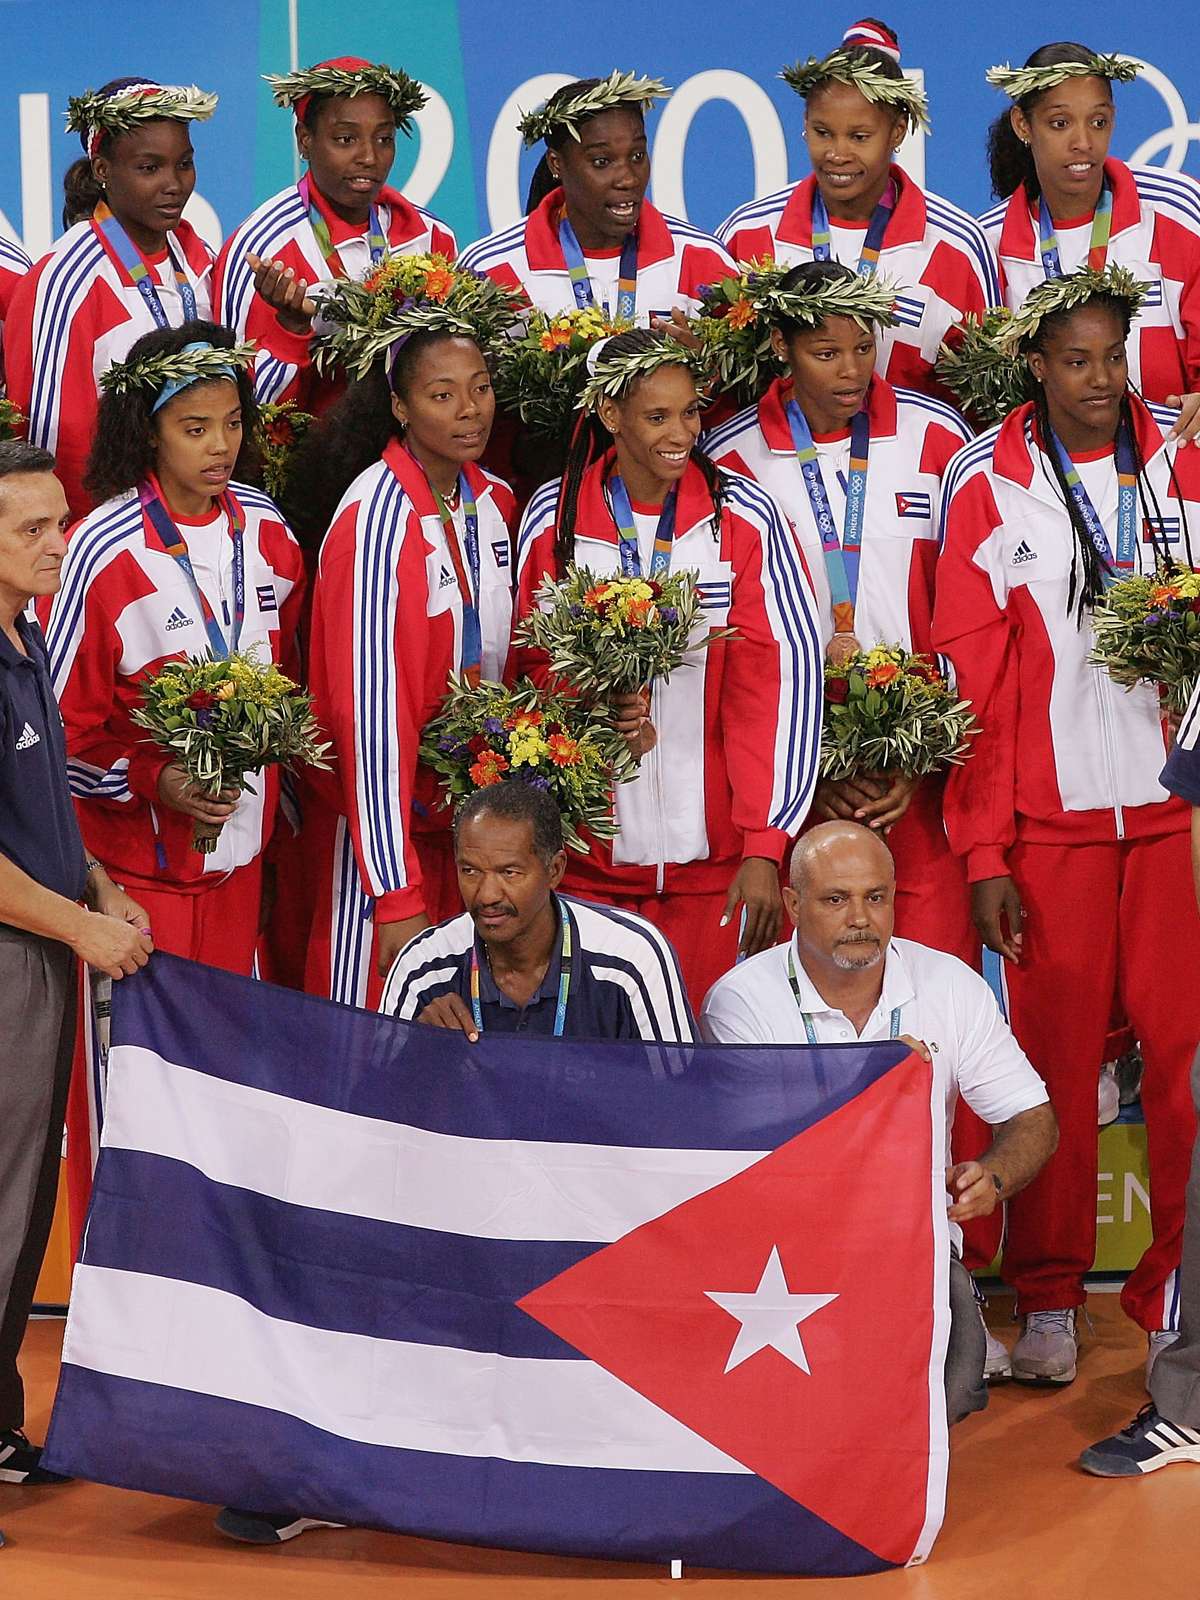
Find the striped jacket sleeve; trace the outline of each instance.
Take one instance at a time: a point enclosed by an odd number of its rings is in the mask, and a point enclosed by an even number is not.
[[[790,839],[799,829],[811,805],[817,781],[823,704],[823,653],[814,602],[795,539],[780,508],[770,496],[746,479],[729,479],[726,504],[732,530],[733,587],[728,621],[738,637],[720,648],[727,651],[719,714],[732,795],[732,818],[744,837],[743,855],[781,861]]]
[[[283,328],[274,309],[256,291],[253,272],[246,257],[250,245],[243,228],[231,235],[220,251],[213,273],[213,302],[216,319],[234,330],[241,338],[253,340],[259,348],[254,365],[254,392],[259,403],[279,403],[300,398],[300,377],[310,364],[311,334],[296,334]],[[286,247],[275,255],[305,277],[310,270],[298,252]]]
[[[514,627],[534,610],[537,592],[547,574],[555,571],[554,548],[556,533],[555,517],[560,481],[555,480],[538,488],[525,510],[517,537],[517,567],[513,614]],[[506,681],[512,683],[517,677],[527,676],[543,687],[549,680],[548,662],[544,652],[514,645],[510,649],[505,675]]]
[[[144,587],[144,578],[128,551],[106,547],[106,522],[79,528],[68,544],[58,592],[42,615],[53,683],[65,725],[70,786],[76,798],[107,807],[131,805],[139,799],[153,803],[157,797],[158,776],[171,758],[130,722],[125,707],[127,687],[118,670],[124,648],[118,624],[122,611]]]
[[[1005,856],[1015,837],[1016,740],[1018,668],[1009,618],[1000,602],[983,548],[1002,521],[985,472],[951,468],[944,489],[933,623],[933,648],[949,657],[959,694],[970,702],[980,726],[969,761],[951,770],[943,810],[952,849],[967,859],[968,877],[971,882],[1009,874]],[[975,461],[981,445],[967,446],[963,462]]]
[[[594,973],[605,981],[614,982],[624,990],[633,1031],[630,1036],[651,1043],[691,1043],[697,1039],[697,1028],[674,947],[662,932],[642,916],[614,907],[570,902]]]
[[[374,900],[377,923],[399,921],[424,911],[420,869],[410,830],[429,639],[425,545],[420,520],[390,473],[372,484],[363,500],[346,503],[335,519],[323,548],[315,601],[313,641],[315,681],[322,683],[317,712],[334,741],[343,804],[364,889]]]

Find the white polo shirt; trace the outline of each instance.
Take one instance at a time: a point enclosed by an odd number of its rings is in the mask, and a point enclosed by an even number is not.
[[[701,1035],[708,1042],[726,1044],[803,1044],[808,1042],[802,1014],[808,1014],[818,1044],[882,1041],[903,1033],[928,1044],[936,1076],[944,1082],[946,1109],[946,1165],[951,1165],[950,1134],[959,1092],[984,1121],[994,1126],[1049,1100],[1045,1086],[1014,1038],[986,981],[959,959],[909,940],[894,938],[886,953],[881,998],[859,1035],[847,1017],[824,1001],[806,972],[793,939],[746,960],[721,977],[707,994],[700,1017]],[[802,1004],[798,1005],[788,978],[788,951],[792,954]]]

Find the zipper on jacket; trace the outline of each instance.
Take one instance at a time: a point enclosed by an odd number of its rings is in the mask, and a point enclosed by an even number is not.
[[[662,776],[662,763],[660,759],[661,744],[657,743],[650,754],[654,761],[653,779],[656,820],[656,892],[661,895],[664,891],[666,844],[667,837],[665,800]]]
[[[1108,780],[1118,841],[1125,837],[1124,821],[1117,772],[1114,732],[1112,724],[1107,675],[1102,668],[1092,667],[1096,686],[1100,717],[1102,751]]]

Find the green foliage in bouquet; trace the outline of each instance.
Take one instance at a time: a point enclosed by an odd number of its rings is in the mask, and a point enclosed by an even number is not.
[[[542,692],[526,678],[511,689],[485,680],[474,686],[454,676],[440,714],[427,725],[422,736],[421,758],[436,771],[452,803],[502,781],[521,781],[549,792],[561,812],[565,839],[570,847],[586,854],[588,847],[580,832],[585,829],[597,838],[610,838],[617,832],[612,810],[612,786],[636,776],[637,768],[624,739],[613,728],[606,709],[566,694]]]
[[[1155,575],[1133,575],[1108,587],[1092,611],[1093,643],[1092,662],[1105,668],[1114,681],[1129,689],[1142,682],[1157,686],[1166,710],[1182,716],[1200,674],[1200,573],[1174,563],[1161,562]]]
[[[921,776],[944,766],[961,764],[969,755],[969,741],[978,728],[968,702],[957,699],[944,678],[927,657],[892,646],[879,646],[865,652],[857,651],[842,664],[827,663],[825,670],[825,707],[821,755],[821,776],[835,780],[873,772]]]
[[[259,403],[256,442],[263,473],[264,486],[271,497],[278,501],[286,487],[294,452],[315,419],[313,415],[299,410],[292,400],[277,403]]]
[[[14,402],[7,398],[0,398],[0,441],[24,437],[27,419]]]
[[[629,330],[634,324],[626,320],[608,317],[602,308],[589,307],[553,315],[534,309],[523,333],[496,341],[494,383],[497,403],[541,436],[561,440],[570,432],[587,378],[587,353],[598,340]]]
[[[273,663],[262,664],[253,650],[218,659],[206,654],[166,663],[157,674],[144,680],[144,702],[131,716],[209,798],[216,798],[223,789],[254,790],[247,776],[270,764],[308,765],[328,771],[329,742],[322,742],[309,697]],[[216,836],[197,823],[193,841],[203,854],[216,848]]]
[[[978,428],[985,428],[1001,421],[1032,396],[1029,368],[1024,356],[1001,348],[1000,337],[1013,318],[1008,308],[990,308],[981,318],[971,312],[952,329],[940,348],[935,368],[938,377],[954,394],[962,410]]]
[[[547,580],[538,592],[536,608],[519,624],[514,634],[517,644],[545,652],[552,672],[586,698],[639,692],[657,679],[665,680],[683,663],[687,652],[736,637],[735,629],[707,630],[694,571],[671,572],[661,580],[596,576],[589,569],[572,565],[563,580]]]

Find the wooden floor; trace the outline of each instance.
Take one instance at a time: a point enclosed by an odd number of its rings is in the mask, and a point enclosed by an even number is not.
[[[263,1550],[231,1544],[212,1531],[212,1508],[79,1483],[56,1488],[0,1490],[0,1524],[9,1539],[0,1556],[0,1594],[8,1600],[306,1600],[343,1594],[425,1600],[604,1600],[662,1589],[681,1597],[690,1589],[705,1600],[757,1600],[776,1595],[883,1600],[1133,1600],[1164,1595],[1186,1600],[1200,1592],[1200,1467],[1176,1465],[1138,1482],[1107,1482],[1085,1476],[1072,1464],[1081,1448],[1127,1420],[1145,1400],[1142,1384],[1144,1337],[1122,1318],[1115,1294],[1096,1294],[1090,1302],[1095,1334],[1087,1335],[1079,1379],[1067,1390],[1048,1394],[1007,1385],[995,1390],[987,1412],[964,1423],[954,1433],[948,1514],[941,1537],[926,1567],[859,1580],[796,1580],[691,1575],[673,1583],[664,1569],[515,1555],[360,1531],[317,1531],[286,1546]],[[29,1434],[43,1438],[61,1339],[60,1322],[33,1324],[22,1361],[30,1386]]]

